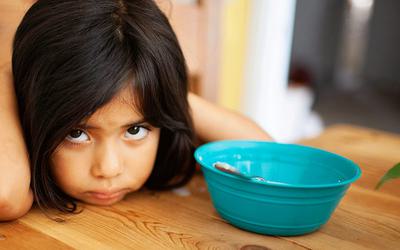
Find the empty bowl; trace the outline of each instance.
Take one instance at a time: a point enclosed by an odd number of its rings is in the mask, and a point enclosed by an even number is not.
[[[195,159],[201,166],[213,204],[220,216],[235,226],[250,231],[262,234],[288,236],[305,234],[315,231],[328,221],[331,215],[351,184],[361,176],[361,170],[355,163],[341,156],[322,150],[305,146],[262,141],[229,140],[231,141],[220,141],[204,144],[195,151]],[[214,168],[215,162],[224,162],[234,167],[242,173],[249,176],[260,176],[267,181],[260,181],[248,179],[226,173]]]

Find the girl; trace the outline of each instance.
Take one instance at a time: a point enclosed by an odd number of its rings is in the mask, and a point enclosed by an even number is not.
[[[76,212],[76,201],[99,205],[110,205],[123,199],[125,195],[144,186],[154,189],[171,188],[185,184],[195,171],[193,156],[195,138],[205,141],[225,139],[270,139],[269,135],[247,118],[213,105],[188,92],[185,60],[174,33],[167,19],[152,0],[39,0],[29,9],[17,30],[13,44],[12,77],[5,67],[1,76],[0,118],[3,122],[0,137],[0,220],[8,220],[17,218],[28,212],[34,199],[41,209],[56,208],[63,212]]]

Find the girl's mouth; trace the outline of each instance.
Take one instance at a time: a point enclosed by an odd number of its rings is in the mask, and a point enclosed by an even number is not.
[[[114,199],[119,198],[128,192],[128,190],[126,189],[121,189],[123,190],[112,191],[114,192],[100,191],[90,191],[86,193],[90,195],[90,196],[98,200],[102,200],[105,201]]]

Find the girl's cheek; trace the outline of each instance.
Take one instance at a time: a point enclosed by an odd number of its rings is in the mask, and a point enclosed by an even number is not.
[[[51,170],[57,184],[63,189],[68,187],[77,185],[77,182],[84,183],[87,175],[90,170],[90,157],[87,153],[83,152],[78,152],[75,150],[71,150],[67,147],[63,147],[53,154],[51,161]]]

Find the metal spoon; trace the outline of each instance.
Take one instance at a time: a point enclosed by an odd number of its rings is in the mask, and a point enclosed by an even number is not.
[[[215,168],[226,173],[233,175],[238,176],[245,179],[250,180],[254,180],[264,182],[268,182],[263,177],[257,176],[251,176],[241,172],[238,169],[231,165],[227,163],[223,162],[216,162],[213,164],[214,168]]]

